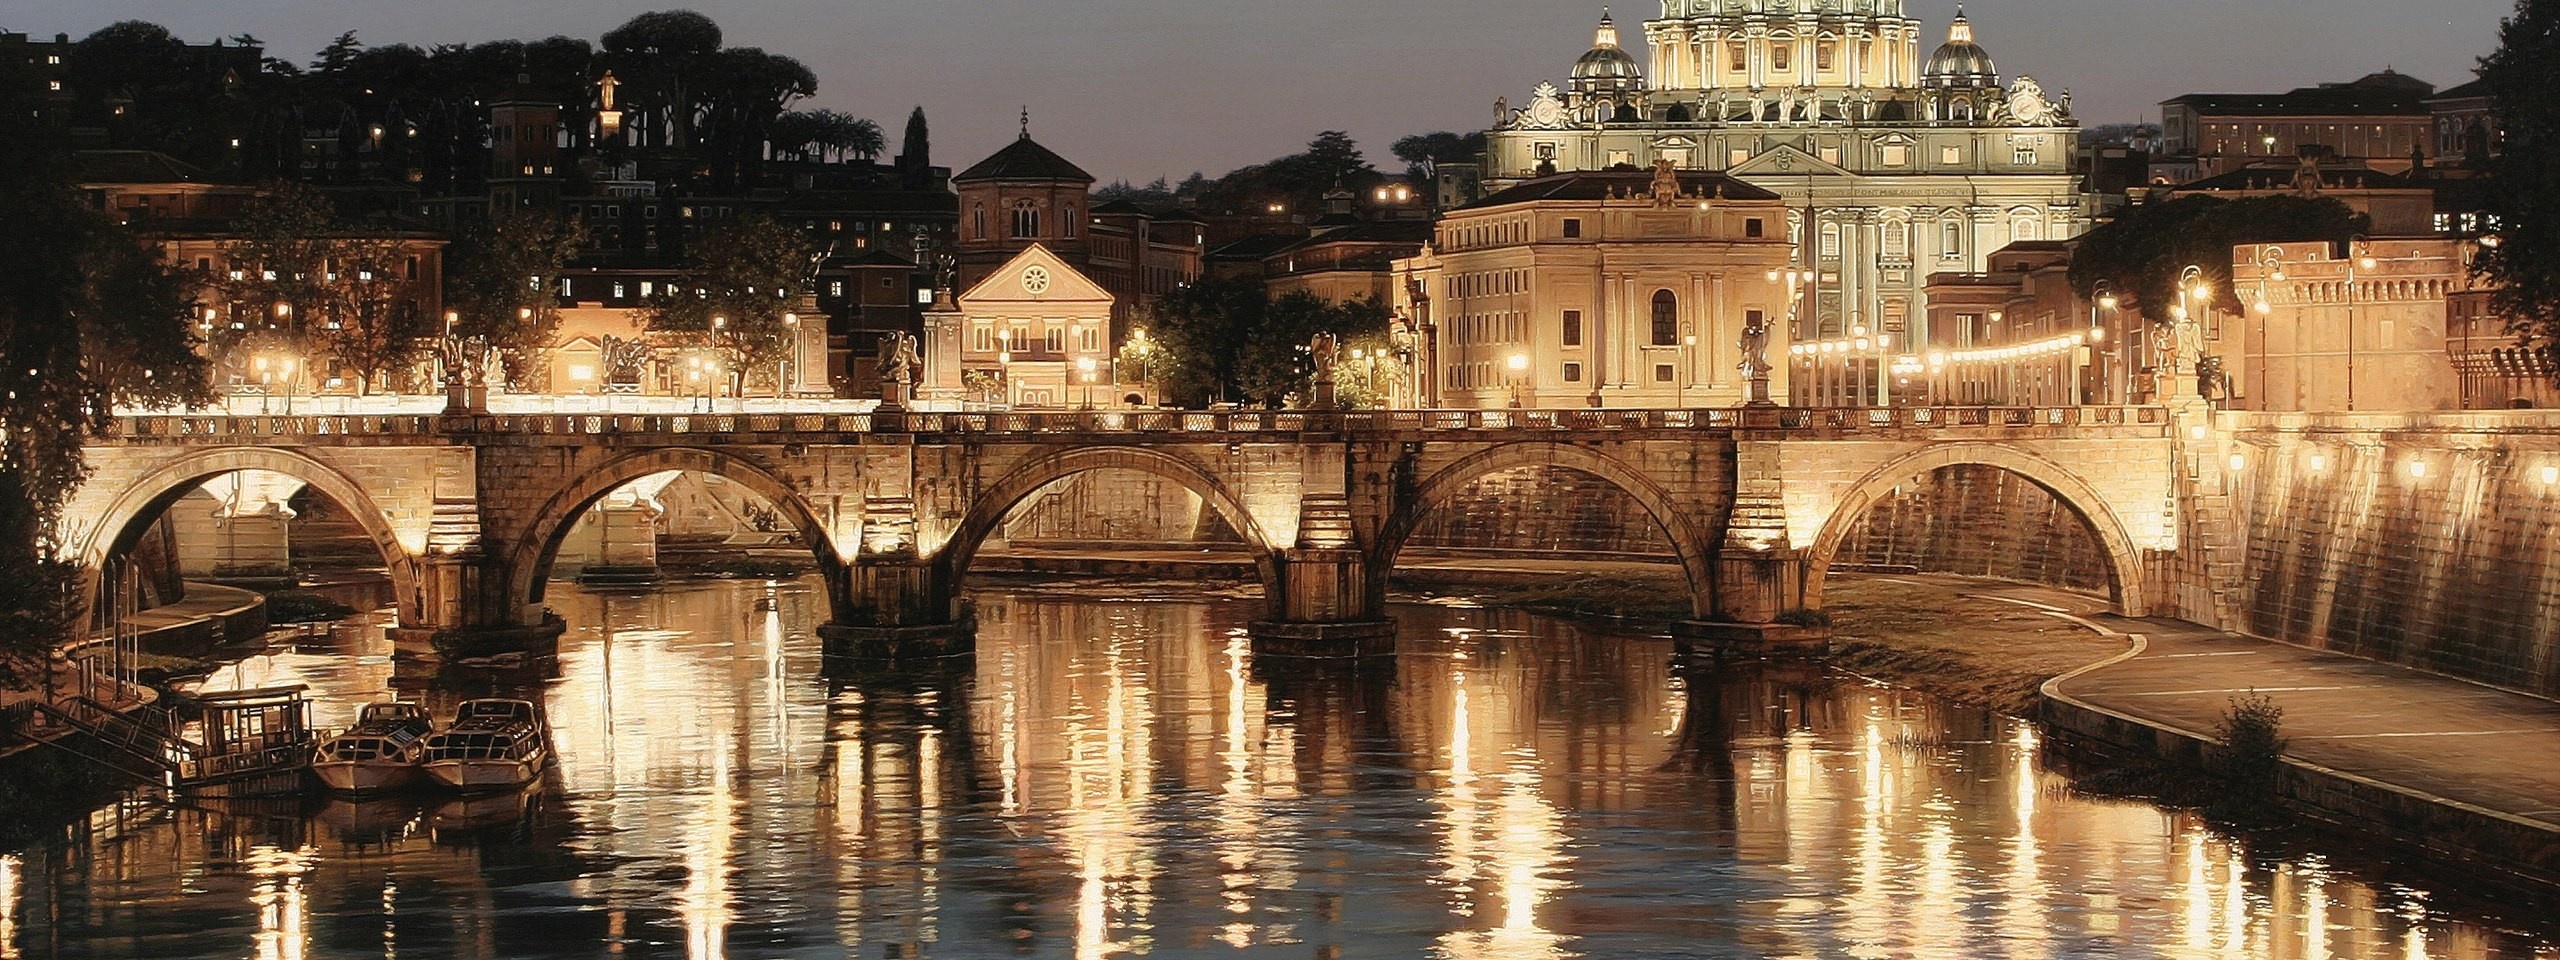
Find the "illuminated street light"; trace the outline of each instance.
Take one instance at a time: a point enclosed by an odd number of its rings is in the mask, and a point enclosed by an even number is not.
[[[1511,374],[1511,394],[1509,406],[1515,409],[1522,408],[1522,381],[1528,366],[1528,357],[1524,354],[1513,354],[1508,359],[1507,364]]]

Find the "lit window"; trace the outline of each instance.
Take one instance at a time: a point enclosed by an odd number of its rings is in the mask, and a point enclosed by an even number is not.
[[[588,365],[571,365],[568,370],[568,377],[574,381],[592,381],[595,377],[595,368]]]
[[[1942,147],[1940,163],[1945,164],[1957,164],[1962,162],[1962,156],[1960,147],[1950,145]]]
[[[2033,165],[2038,162],[2038,152],[2036,147],[2032,145],[2021,145],[2013,147],[2013,164],[2022,166]]]
[[[1651,343],[1656,346],[1668,346],[1678,343],[1678,316],[1677,297],[1672,291],[1665,289],[1654,294],[1651,304]]]

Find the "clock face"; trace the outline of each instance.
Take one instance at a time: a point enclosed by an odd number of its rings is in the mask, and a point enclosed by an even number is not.
[[[1045,267],[1035,265],[1026,268],[1021,275],[1021,284],[1026,292],[1036,295],[1043,294],[1050,288],[1051,278]]]

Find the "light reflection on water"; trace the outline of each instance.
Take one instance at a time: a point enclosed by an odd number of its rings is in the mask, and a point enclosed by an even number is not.
[[[1249,602],[1118,602],[1005,592],[982,594],[978,655],[968,667],[826,681],[811,632],[825,602],[810,584],[728,583],[626,595],[554,590],[570,623],[556,680],[541,684],[561,763],[532,794],[491,800],[173,806],[137,799],[99,810],[56,843],[0,856],[0,957],[1045,956],[1828,957],[2555,957],[2526,937],[2432,908],[2425,892],[2361,882],[2316,855],[2257,858],[2183,814],[2068,795],[2030,725],[1797,666],[1763,665],[1678,677],[1662,641],[1595,635],[1507,611],[1408,606],[1393,669],[1256,661],[1241,628]],[[395,687],[436,707],[511,688],[489,678],[408,676],[377,642],[347,639],[253,658],[215,678],[218,685],[311,684],[332,726]]]

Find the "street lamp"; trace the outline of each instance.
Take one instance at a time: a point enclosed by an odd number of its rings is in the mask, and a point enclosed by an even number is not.
[[[1092,391],[1093,378],[1097,368],[1097,363],[1091,356],[1077,358],[1075,365],[1083,388],[1082,409],[1088,411],[1093,410]]]
[[[2355,379],[2357,364],[2355,344],[2357,320],[2355,308],[2359,299],[2358,271],[2371,272],[2378,269],[2378,259],[2373,255],[2369,239],[2364,234],[2356,234],[2349,241],[2345,306],[2346,314],[2346,409],[2351,412],[2355,410]]]
[[[2109,281],[2101,280],[2094,285],[2095,298],[2091,308],[2091,340],[2100,346],[2094,353],[2108,369],[2101,373],[2101,388],[2117,394],[2113,402],[2130,403],[2130,357],[2110,357],[2104,344],[2109,331],[2115,324],[2120,301]],[[2133,341],[2126,341],[2116,350],[2129,351],[2133,345]],[[2104,318],[2100,318],[2100,310],[2106,311]],[[2117,369],[2124,372],[2120,375],[2113,375]],[[2120,385],[2120,390],[2108,389]]]
[[[786,312],[782,318],[791,338],[791,350],[782,367],[778,393],[786,397],[796,393],[794,377],[801,370],[802,354],[802,344],[799,332],[799,316],[794,312]]]
[[[1522,408],[1522,382],[1528,366],[1528,359],[1525,354],[1513,354],[1508,359],[1508,367],[1511,373],[1511,394],[1508,406],[1514,409]]]

